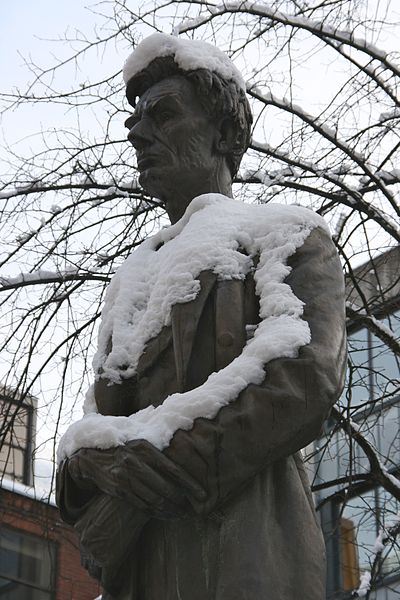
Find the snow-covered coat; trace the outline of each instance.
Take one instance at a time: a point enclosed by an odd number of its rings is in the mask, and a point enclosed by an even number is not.
[[[316,227],[288,260],[291,270],[285,281],[304,304],[303,316],[311,330],[311,342],[301,347],[296,357],[278,358],[267,364],[263,383],[247,385],[234,400],[221,407],[213,418],[197,418],[188,430],[178,429],[163,452],[201,483],[208,494],[203,502],[193,500],[185,518],[144,520],[127,555],[123,588],[110,598],[122,600],[322,600],[325,596],[325,572],[324,545],[299,450],[318,436],[322,424],[343,387],[345,360],[344,284],[341,266],[332,241],[324,228]],[[259,321],[259,303],[251,271],[244,279],[221,280],[207,269],[198,276],[202,287],[194,300],[172,306],[170,324],[149,342],[138,363],[135,376],[110,385],[102,378],[97,383],[95,393],[99,412],[106,415],[129,415],[150,405],[161,405],[168,396],[197,388],[214,372],[224,368],[241,353],[247,338]],[[70,479],[65,461],[59,475],[59,502],[64,519],[74,523],[85,510],[82,492],[78,506],[76,484]],[[129,530],[129,519],[135,520],[134,511],[121,516],[122,529]]]

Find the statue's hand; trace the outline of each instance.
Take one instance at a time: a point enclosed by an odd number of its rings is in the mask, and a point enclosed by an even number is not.
[[[133,504],[139,509],[157,518],[168,518],[182,516],[190,509],[187,498],[191,496],[201,501],[205,499],[206,493],[196,480],[148,442],[144,440],[135,440],[125,445],[103,450],[99,449],[83,449],[74,454],[69,460],[69,471],[71,475],[78,483],[86,481],[93,482],[99,490],[107,494],[121,499]]]

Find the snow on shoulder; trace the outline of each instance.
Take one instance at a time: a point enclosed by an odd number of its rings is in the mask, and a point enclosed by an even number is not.
[[[203,68],[217,73],[226,80],[234,80],[242,90],[246,90],[245,83],[240,73],[228,56],[217,47],[199,40],[184,39],[162,33],[155,33],[146,38],[138,45],[125,62],[123,70],[123,77],[126,85],[130,79],[148,66],[155,58],[171,56],[180,68],[185,71],[189,71]]]
[[[172,306],[195,299],[200,289],[199,274],[205,270],[213,271],[220,280],[243,279],[253,267],[253,257],[260,256],[254,276],[260,303],[260,322],[240,355],[226,367],[210,375],[204,384],[188,392],[171,394],[159,407],[150,406],[127,417],[97,415],[91,388],[85,402],[85,417],[70,426],[60,443],[58,455],[60,461],[82,447],[106,448],[118,446],[135,439],[145,439],[160,449],[166,448],[177,429],[190,430],[196,418],[214,418],[222,407],[233,401],[250,384],[259,384],[264,380],[267,363],[276,358],[297,356],[299,348],[310,342],[310,330],[307,322],[302,319],[303,303],[284,280],[290,272],[287,262],[316,226],[328,229],[323,219],[311,211],[300,206],[266,205],[249,205],[218,194],[205,194],[194,199],[179,222],[162,230],[141,244],[118,270],[108,288],[99,333],[98,350],[93,361],[96,375],[116,384],[135,375],[138,362],[149,341],[160,333],[163,327],[170,325]],[[108,353],[109,339],[112,339],[112,350]]]

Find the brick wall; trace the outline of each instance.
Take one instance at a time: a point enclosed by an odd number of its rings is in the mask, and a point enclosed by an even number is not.
[[[0,524],[11,528],[25,532],[56,543],[57,553],[56,600],[93,600],[99,595],[100,591],[98,584],[91,578],[81,566],[77,537],[73,529],[61,521],[58,510],[55,506],[33,499],[23,495],[0,488]]]

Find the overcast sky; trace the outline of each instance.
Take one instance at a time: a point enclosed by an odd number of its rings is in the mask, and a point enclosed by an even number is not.
[[[31,53],[39,58],[48,56],[50,45],[40,42],[40,38],[47,39],[54,39],[58,34],[62,34],[66,29],[88,21],[87,12],[84,7],[86,3],[81,0],[71,0],[59,2],[52,0],[19,0],[15,2],[2,3],[0,7],[0,46],[2,57],[2,88],[26,82],[27,73],[23,66],[23,61],[17,52],[27,56]]]
[[[54,54],[60,55],[69,50],[66,44],[57,45],[54,41],[69,29],[70,31],[79,28],[89,33],[92,29],[96,18],[84,7],[89,4],[81,0],[18,0],[0,4],[0,48],[2,59],[0,64],[1,82],[1,91],[6,92],[18,87],[21,91],[25,91],[27,85],[32,79],[32,75],[24,63],[23,57],[34,60],[37,64],[47,65],[52,63]],[[0,147],[3,136],[9,144],[37,131],[42,127],[56,127],[60,119],[60,111],[65,112],[65,108],[42,105],[35,107],[27,105],[25,109],[6,113],[0,120]],[[44,484],[51,471],[51,464],[40,458],[36,463],[36,472]],[[33,143],[29,138],[23,145]],[[69,115],[72,123],[75,115]],[[39,444],[42,440],[38,431]],[[39,456],[43,456],[43,452],[39,451]],[[42,40],[52,40],[47,42]]]
[[[32,81],[33,75],[23,60],[31,60],[41,66],[48,66],[54,63],[54,57],[65,56],[71,52],[69,44],[57,41],[66,32],[72,35],[77,28],[90,35],[96,23],[103,24],[102,17],[94,15],[87,7],[95,7],[97,3],[80,0],[18,0],[0,4],[0,47],[2,59],[0,68],[1,76],[1,91],[5,92],[17,88],[22,92],[26,91],[28,83]],[[46,128],[52,124],[56,126],[58,112],[63,109],[42,105],[34,107],[30,105],[14,114],[6,113],[1,119],[0,128],[9,144],[38,130],[42,124]],[[83,64],[83,71],[79,75],[85,80],[90,75],[89,71],[96,68],[95,61]],[[111,48],[104,60],[115,60]],[[68,76],[70,81],[73,75],[70,69]]]

